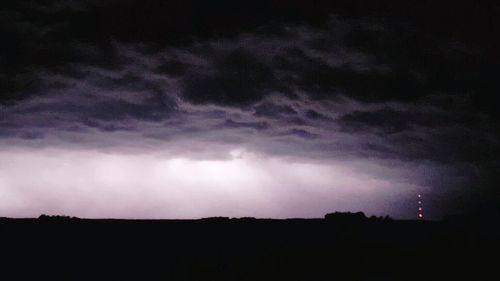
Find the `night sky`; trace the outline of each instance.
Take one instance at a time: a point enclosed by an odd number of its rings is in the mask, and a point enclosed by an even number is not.
[[[423,195],[426,218],[437,219],[447,215],[499,206],[500,115],[498,107],[500,52],[500,5],[495,1],[388,1],[198,1],[11,1],[2,1],[0,21],[0,216],[35,217],[43,213],[96,218],[194,218],[214,216],[244,217],[320,217],[332,211],[362,211],[369,215],[416,218],[417,194]]]

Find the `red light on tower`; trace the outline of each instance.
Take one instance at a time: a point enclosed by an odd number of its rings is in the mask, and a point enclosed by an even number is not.
[[[419,194],[417,195],[418,199],[418,218],[419,220],[423,220],[424,219],[423,208],[423,202],[421,198],[422,198],[421,194]]]

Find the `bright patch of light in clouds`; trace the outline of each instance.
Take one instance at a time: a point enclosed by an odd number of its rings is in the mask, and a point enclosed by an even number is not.
[[[242,149],[230,150],[226,160],[199,160],[176,156],[172,157],[149,154],[106,153],[88,150],[64,150],[60,149],[32,150],[0,151],[0,216],[31,217],[44,213],[88,217],[141,218],[194,218],[214,216],[242,217],[246,216],[282,218],[289,217],[320,217],[330,211],[363,211],[370,215],[383,215],[395,212],[398,200],[411,197],[425,187],[407,183],[393,176],[387,177],[387,172],[393,170],[376,164],[370,165],[351,161],[334,161],[322,162],[274,157],[262,157]],[[375,174],[386,174],[380,177]]]

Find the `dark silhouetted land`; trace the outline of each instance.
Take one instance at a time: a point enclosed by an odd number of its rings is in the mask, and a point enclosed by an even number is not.
[[[279,220],[244,218],[239,219],[215,218],[196,220],[94,220],[63,217],[42,216],[37,219],[0,219],[2,267],[2,273],[15,272],[15,278],[2,280],[53,280],[57,279],[74,280],[269,280],[500,280],[500,229],[498,221],[475,216],[457,216],[441,221],[403,221],[386,218],[366,218],[362,213],[350,214],[328,214],[324,219],[297,219]]]

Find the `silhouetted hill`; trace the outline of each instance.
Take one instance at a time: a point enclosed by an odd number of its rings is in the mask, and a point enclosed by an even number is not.
[[[0,231],[2,239],[2,276],[12,271],[17,278],[7,280],[39,279],[88,280],[269,280],[500,280],[497,255],[500,249],[500,229],[498,220],[471,224],[458,219],[439,222],[390,220],[382,218],[367,218],[363,213],[334,213],[326,215],[324,219],[293,219],[281,220],[246,218],[238,219],[222,217],[193,220],[97,220],[81,219],[62,216],[42,216],[38,219],[0,219]]]

